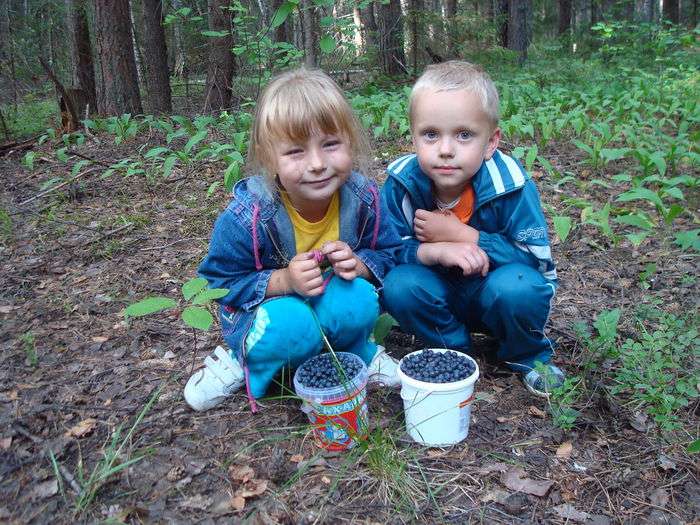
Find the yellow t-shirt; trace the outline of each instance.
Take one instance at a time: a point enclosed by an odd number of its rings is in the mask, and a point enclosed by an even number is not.
[[[319,249],[325,242],[339,240],[339,196],[337,191],[332,198],[325,216],[319,222],[310,222],[303,218],[293,206],[285,193],[281,191],[282,201],[287,211],[294,229],[296,249],[298,253],[310,251],[314,249]]]

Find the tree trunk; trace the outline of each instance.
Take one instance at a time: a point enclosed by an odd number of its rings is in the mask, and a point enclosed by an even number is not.
[[[410,43],[409,47],[412,67],[414,77],[418,75],[418,62],[421,46],[420,37],[419,37],[421,29],[419,21],[419,18],[422,14],[424,7],[423,0],[408,0],[409,13],[408,14],[409,19]]]
[[[90,111],[97,111],[95,83],[95,74],[93,64],[89,27],[85,9],[85,2],[81,0],[65,0],[72,73],[72,85],[83,90]]]
[[[95,36],[97,55],[100,59],[100,80],[97,91],[97,100],[98,112],[102,115],[119,115],[123,113],[141,114],[142,110],[132,40],[128,0],[94,0],[95,14]]]
[[[204,108],[205,112],[219,111],[230,107],[232,91],[231,84],[234,71],[234,59],[231,50],[233,43],[231,32],[231,11],[223,8],[228,7],[229,0],[208,0],[209,12],[209,31],[227,31],[227,36],[213,38],[209,36],[209,52]]]
[[[174,22],[173,27],[174,52],[173,71],[174,76],[188,78],[187,70],[186,57],[184,46],[182,30],[182,23],[179,19]],[[181,0],[173,0],[172,6],[175,11],[181,7]]]
[[[450,58],[456,57],[456,49],[455,40],[457,35],[455,26],[457,13],[457,0],[445,0],[444,5],[444,19],[445,35],[447,43],[447,52]]]
[[[590,20],[591,26],[597,23],[600,19],[600,6],[598,0],[590,0],[590,8],[591,18]]]
[[[171,92],[169,78],[165,32],[162,22],[162,0],[142,0],[143,12],[143,31],[144,45],[148,52],[144,58],[149,109],[152,114],[170,113],[172,111]]]
[[[378,29],[380,52],[380,60],[382,69],[386,74],[393,75],[403,73],[408,73],[405,65],[406,61],[403,46],[403,17],[401,11],[401,7],[400,0],[391,0],[381,4],[380,9],[381,14],[380,19],[380,26]]]
[[[500,19],[500,29],[499,31],[500,43],[503,48],[509,48],[509,22],[510,0],[498,0],[499,11],[498,15]]]
[[[133,47],[136,66],[137,78],[140,86],[143,87],[146,85],[143,67],[144,62],[140,37],[137,30],[135,23],[134,9],[136,8],[134,1],[130,0],[129,3],[129,12]]]
[[[518,62],[521,66],[527,58],[527,50],[529,42],[528,18],[531,8],[530,0],[510,0],[509,4],[508,39],[508,48],[518,53]]]
[[[572,0],[559,0],[558,27],[558,33],[560,36],[566,34],[570,32],[571,24],[572,4]]]
[[[679,24],[679,0],[663,0],[663,20],[669,21],[673,24]]]
[[[284,22],[280,25],[274,28],[274,33],[273,38],[275,42],[292,42],[293,38],[290,34],[289,30],[290,26],[289,22],[293,16],[290,14]],[[273,0],[271,6],[273,15],[281,6],[285,0]]]
[[[365,8],[360,10],[360,14],[364,44],[365,53],[376,46],[377,30],[377,25],[374,10],[373,1]]]
[[[636,20],[643,22],[651,22],[653,19],[654,9],[653,5],[654,1],[652,0],[637,0],[636,5]]]
[[[317,65],[317,58],[316,54],[313,30],[314,26],[314,18],[313,3],[306,0],[301,0],[300,5],[304,47],[305,65],[312,68]]]

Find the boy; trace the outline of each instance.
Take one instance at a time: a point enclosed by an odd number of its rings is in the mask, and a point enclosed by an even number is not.
[[[553,346],[543,333],[556,285],[556,273],[547,236],[547,228],[535,184],[516,161],[497,150],[501,134],[498,124],[499,101],[496,89],[489,76],[478,67],[464,61],[450,61],[428,67],[413,87],[410,98],[409,117],[416,154],[401,157],[388,166],[388,177],[382,191],[391,219],[404,239],[398,265],[386,277],[383,290],[385,307],[405,331],[415,334],[428,344],[469,352],[471,330],[487,331],[499,340],[498,359],[521,374],[527,388],[536,395],[546,396],[564,381],[564,372],[549,363]]]

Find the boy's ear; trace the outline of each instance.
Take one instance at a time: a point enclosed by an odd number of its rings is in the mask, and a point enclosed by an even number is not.
[[[498,147],[500,143],[501,136],[501,132],[500,128],[496,127],[492,133],[489,139],[486,150],[485,155],[485,160],[490,160],[492,157],[495,151]]]

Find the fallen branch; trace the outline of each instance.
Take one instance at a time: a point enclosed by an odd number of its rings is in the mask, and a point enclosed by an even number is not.
[[[98,168],[90,168],[70,179],[48,189],[43,191],[17,205],[21,207],[35,200],[53,192],[72,183],[78,179],[86,175],[94,172],[98,170]]]
[[[131,227],[135,225],[132,223],[127,223],[114,229],[99,235],[100,236],[90,241],[88,244],[98,241],[102,240],[113,235]]]
[[[0,157],[7,155],[17,150],[21,151],[33,147],[36,141],[36,137],[21,141],[17,141],[0,145]]]

